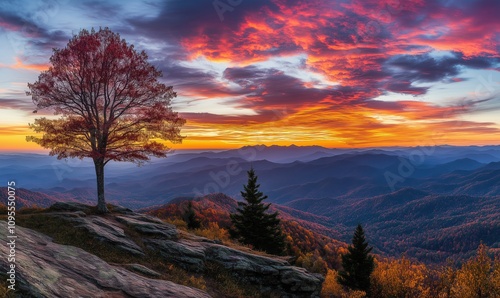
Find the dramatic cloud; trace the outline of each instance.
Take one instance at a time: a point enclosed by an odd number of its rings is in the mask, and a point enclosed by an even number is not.
[[[84,28],[109,26],[138,48],[147,52],[151,62],[163,72],[163,81],[179,93],[173,105],[188,121],[185,131],[187,147],[222,148],[256,143],[283,144],[315,144],[335,146],[416,145],[423,140],[435,140],[436,135],[447,136],[436,141],[451,144],[478,143],[498,143],[500,124],[496,113],[500,108],[500,23],[497,16],[500,9],[500,0],[448,1],[442,0],[256,0],[114,1],[83,1],[73,6],[63,1],[28,1],[22,5],[10,5],[0,8],[0,29],[13,51],[0,54],[0,89],[12,89],[9,79],[33,81],[35,74],[47,68],[52,47],[63,47],[71,35]],[[0,96],[0,109],[28,111],[26,102],[17,101],[10,96]]]
[[[241,105],[259,110],[271,108],[286,108],[295,109],[315,103],[329,98],[334,94],[333,89],[320,89],[312,87],[307,87],[304,82],[297,78],[287,75],[282,71],[275,69],[258,69],[253,66],[249,66],[242,68],[227,68],[224,72],[224,78],[237,84],[243,89],[246,96],[245,100]]]

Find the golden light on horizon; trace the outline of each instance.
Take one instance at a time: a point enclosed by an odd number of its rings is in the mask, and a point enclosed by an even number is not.
[[[180,133],[186,137],[181,144],[164,143],[169,147],[176,150],[191,149],[232,149],[250,145],[289,145],[306,146],[317,145],[330,148],[377,147],[398,146],[423,146],[447,144],[452,145],[491,145],[500,144],[500,139],[497,126],[490,123],[481,123],[456,120],[452,121],[438,120],[417,120],[422,115],[436,112],[419,110],[396,115],[381,113],[375,114],[369,109],[350,110],[344,107],[333,111],[320,105],[309,107],[283,115],[280,119],[276,119],[266,122],[238,123],[234,121],[226,122],[222,119],[215,117],[209,121],[201,122],[197,119],[188,120],[187,124]],[[28,126],[3,126],[0,132],[0,150],[39,151],[47,151],[36,144],[25,140],[27,135],[34,135]]]

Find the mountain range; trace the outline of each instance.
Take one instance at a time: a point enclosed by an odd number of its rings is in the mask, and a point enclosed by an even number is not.
[[[377,250],[388,255],[406,254],[427,262],[440,262],[449,257],[468,257],[481,241],[492,248],[500,248],[500,241],[495,235],[500,235],[500,146],[470,146],[466,147],[442,146],[405,148],[331,149],[315,146],[304,147],[294,146],[283,147],[261,145],[223,151],[175,152],[166,159],[156,159],[140,167],[129,164],[110,164],[106,170],[106,193],[108,201],[134,209],[160,207],[179,198],[203,197],[213,193],[222,193],[237,200],[241,199],[240,192],[246,181],[246,170],[254,168],[259,178],[260,188],[282,214],[294,214],[294,220],[312,224],[310,229],[343,242],[348,242],[354,228],[359,222],[364,225],[370,240]],[[0,177],[6,181],[16,180],[20,205],[28,206],[32,205],[45,206],[57,201],[72,201],[90,203],[95,202],[95,178],[91,162],[84,160],[57,160],[52,157],[33,154],[5,154],[0,156]]]

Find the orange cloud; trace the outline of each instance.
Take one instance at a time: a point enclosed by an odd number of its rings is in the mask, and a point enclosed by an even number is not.
[[[334,109],[325,104],[303,107],[296,111],[288,112],[284,111],[275,115],[234,117],[221,115],[205,114],[204,118],[196,114],[184,114],[188,121],[182,132],[187,138],[179,145],[167,144],[174,149],[225,149],[257,144],[278,145],[321,145],[327,147],[351,147],[408,146],[445,144],[458,145],[479,145],[494,144],[500,142],[500,128],[496,123],[447,120],[447,113],[456,113],[453,108],[438,107],[427,103],[415,102],[403,102],[397,110],[360,106],[353,108],[349,106],[340,106]],[[39,150],[36,144],[25,142],[25,136],[32,133],[25,127],[3,127],[0,133],[0,150]]]
[[[249,120],[242,122],[227,120],[228,116],[216,115],[207,115],[201,118],[188,118],[188,125],[184,131],[188,137],[182,147],[196,144],[197,149],[206,146],[212,148],[209,144],[216,144],[222,148],[236,147],[254,144],[275,144],[288,145],[292,144],[313,145],[320,145],[328,147],[367,147],[400,145],[405,146],[444,144],[464,145],[497,143],[500,139],[500,127],[495,123],[463,121],[452,121],[446,120],[450,113],[458,113],[457,109],[436,106],[427,103],[406,101],[399,105],[397,110],[386,110],[360,106],[354,109],[348,106],[343,106],[333,109],[328,105],[320,105],[304,107],[298,111],[282,115],[264,122],[257,115],[253,122]]]
[[[173,78],[177,77],[174,86],[180,90],[179,95],[194,100],[225,100],[232,97],[231,108],[252,110],[257,115],[217,115],[223,111],[207,113],[183,113],[189,122],[182,132],[189,137],[182,144],[173,148],[230,148],[257,143],[286,145],[293,144],[311,145],[315,144],[330,147],[417,145],[423,142],[435,142],[461,145],[496,143],[500,140],[498,123],[459,121],[459,117],[473,110],[475,103],[469,103],[462,106],[444,106],[422,101],[412,100],[377,101],[376,98],[389,92],[417,96],[428,92],[427,83],[458,82],[465,80],[458,77],[462,68],[491,69],[497,67],[500,24],[497,20],[499,2],[495,0],[474,1],[452,1],[447,5],[431,0],[410,0],[406,1],[380,0],[331,1],[315,0],[305,1],[272,0],[263,5],[261,1],[246,1],[227,15],[223,23],[212,15],[192,14],[192,19],[171,18],[168,12],[180,9],[162,9],[163,18],[134,23],[138,28],[141,24],[147,29],[143,33],[181,47],[182,57],[191,60],[202,57],[214,62],[225,61],[230,65],[223,73],[195,67],[188,68],[177,65],[164,65]],[[15,63],[4,67],[37,71],[47,70],[48,65],[30,64],[16,57]],[[268,59],[292,56],[304,59],[282,69]],[[320,85],[299,77],[304,74],[318,75],[335,84]],[[200,12],[200,7],[195,3],[167,1],[171,5]],[[4,137],[14,137],[24,132],[12,130],[0,134]],[[432,51],[446,51],[450,57],[434,57]],[[297,72],[293,75],[286,72],[296,66]],[[172,22],[183,26],[167,26],[165,22]],[[175,32],[161,31],[171,27]]]
[[[10,65],[0,64],[0,67],[4,67],[14,69],[20,69],[25,70],[38,71],[38,72],[47,70],[49,68],[49,64],[25,64],[19,57],[15,57],[15,63]]]

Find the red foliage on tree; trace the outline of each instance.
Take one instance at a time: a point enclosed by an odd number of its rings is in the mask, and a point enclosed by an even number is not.
[[[93,159],[97,177],[98,211],[107,212],[104,193],[104,166],[110,161],[127,161],[139,163],[149,160],[150,156],[165,157],[170,149],[158,140],[168,140],[175,144],[183,141],[179,130],[186,121],[170,108],[171,99],[177,95],[171,88],[158,81],[162,74],[158,69],[148,63],[146,53],[137,51],[116,33],[106,28],[96,31],[83,30],[71,39],[65,49],[56,49],[50,59],[51,66],[48,70],[41,73],[37,81],[28,85],[33,101],[38,109],[52,109],[61,118],[53,120],[45,118],[36,119],[30,126],[36,133],[43,133],[43,137],[29,136],[26,140],[35,142],[45,148],[51,149],[50,155],[55,155],[59,158],[80,158],[89,157]]]

